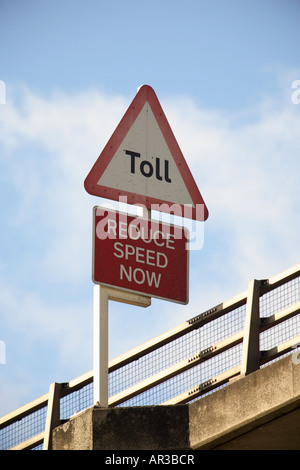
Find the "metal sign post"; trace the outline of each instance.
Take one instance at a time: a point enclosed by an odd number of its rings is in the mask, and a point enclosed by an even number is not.
[[[117,289],[101,286],[103,285],[94,285],[94,340],[93,363],[94,372],[93,395],[93,399],[94,405],[105,407],[108,407],[108,304],[109,300],[121,302],[137,306],[146,307],[151,306],[151,298],[141,295],[133,293],[121,291]]]
[[[100,285],[94,285],[94,358],[93,356],[94,363],[94,404],[105,407],[108,407],[108,295],[105,289]]]

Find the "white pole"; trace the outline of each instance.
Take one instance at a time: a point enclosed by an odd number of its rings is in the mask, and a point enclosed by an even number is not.
[[[108,408],[108,334],[108,304],[109,300],[117,301],[133,305],[144,307],[151,305],[151,297],[123,291],[113,288],[102,286],[98,284],[94,286],[94,314],[93,347],[93,367],[94,371],[93,394],[93,404]]]
[[[93,356],[94,366],[94,376],[93,397],[94,405],[98,405],[104,407],[108,407],[108,302],[109,298],[106,289],[100,285],[94,285],[94,352]]]

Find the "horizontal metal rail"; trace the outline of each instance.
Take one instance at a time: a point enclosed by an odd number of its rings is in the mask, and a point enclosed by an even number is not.
[[[140,358],[178,338],[185,335],[195,329],[199,328],[205,324],[214,320],[234,309],[246,304],[248,293],[247,290],[230,299],[184,322],[162,334],[152,339],[109,361],[109,372],[112,372]],[[262,280],[260,296],[300,275],[300,263],[298,265],[268,280]],[[77,383],[80,389],[80,383],[85,384],[93,382],[93,369],[75,379],[69,383],[73,388]]]
[[[233,378],[239,375],[241,370],[241,366],[235,366],[235,367],[220,374],[179,395],[161,404],[163,405],[180,404],[187,403],[197,398],[205,393],[207,393],[223,385]]]
[[[29,450],[33,449],[38,446],[44,443],[44,440],[45,432],[42,432],[38,434],[25,441],[21,442],[21,443],[9,449],[12,450]]]
[[[263,365],[273,360],[277,359],[277,358],[297,349],[297,344],[299,347],[300,343],[300,335],[297,336],[282,343],[266,351],[261,351],[261,358],[260,362],[262,366]]]
[[[231,337],[224,340],[201,351],[197,354],[190,357],[170,367],[131,387],[110,398],[109,402],[109,406],[115,406],[126,401],[134,396],[138,395],[151,388],[175,376],[180,374],[189,369],[194,367],[199,364],[224,351],[242,342],[243,338],[243,332],[239,332]]]
[[[242,306],[246,306],[247,314],[251,314],[249,325],[245,323],[245,328],[237,333],[211,345],[165,369],[117,393],[109,398],[109,406],[116,406],[220,354],[240,344],[243,344],[243,357],[254,359],[253,365],[258,361],[258,368],[263,365],[287,353],[291,352],[300,341],[300,334],[266,351],[259,351],[259,347],[251,348],[251,344],[246,344],[252,338],[260,334],[300,313],[300,300],[267,317],[259,317],[258,304],[257,299],[277,288],[300,276],[300,263],[282,273],[267,280],[250,282],[247,290],[236,296],[198,315],[137,347],[109,362],[109,373],[113,372],[129,364],[170,343]],[[48,393],[37,399],[0,418],[0,430],[45,407],[48,409],[45,431],[40,433],[13,447],[14,450],[33,448],[43,443],[45,448],[51,448],[51,436],[52,428],[59,423],[57,407],[59,408],[59,399],[57,405],[57,397],[62,398],[79,390],[93,382],[93,371],[90,371],[64,384],[52,384]],[[217,375],[194,387],[166,401],[162,405],[169,404],[186,403],[227,383],[233,378],[249,372],[243,363]],[[253,321],[254,309],[258,320]],[[249,299],[253,302],[250,309]],[[57,415],[54,420],[53,412]]]
[[[275,326],[280,323],[287,320],[288,319],[299,313],[300,313],[300,302],[298,302],[286,308],[278,312],[277,312],[271,316],[267,317],[261,317],[260,321],[261,323],[260,327],[260,331],[262,332],[270,328]]]
[[[42,396],[15,410],[11,412],[0,418],[0,429],[1,429],[13,423],[20,420],[24,417],[42,408],[47,405],[48,401],[48,393]]]

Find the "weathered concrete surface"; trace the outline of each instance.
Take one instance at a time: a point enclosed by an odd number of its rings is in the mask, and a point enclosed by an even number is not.
[[[221,389],[188,405],[112,408],[108,409],[92,407],[73,417],[66,423],[56,428],[53,433],[53,449],[70,450],[74,449],[91,450],[140,450],[223,449],[294,449],[300,450],[300,364],[294,364],[290,355],[247,376],[238,379]]]
[[[160,449],[189,449],[189,425],[188,406],[184,405],[177,406],[160,406],[121,408],[108,408],[92,407],[73,417],[66,423],[55,429],[53,433],[53,450],[131,450]]]
[[[286,414],[252,430],[220,445],[213,447],[214,449],[225,450],[300,450],[300,410],[299,408]]]
[[[295,365],[289,355],[247,376],[234,381],[227,386],[189,405],[190,415],[190,444],[193,449],[210,449],[214,448],[225,449],[300,449],[300,426],[299,422],[300,406],[300,364]]]

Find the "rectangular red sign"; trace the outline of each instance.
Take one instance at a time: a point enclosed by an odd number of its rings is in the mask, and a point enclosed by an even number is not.
[[[185,228],[158,221],[141,218],[99,207],[94,207],[93,218],[93,255],[92,278],[94,283],[101,284],[135,292],[149,296],[184,304],[188,304],[188,279],[189,263],[188,236]]]

